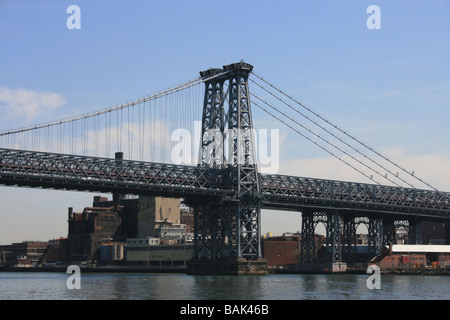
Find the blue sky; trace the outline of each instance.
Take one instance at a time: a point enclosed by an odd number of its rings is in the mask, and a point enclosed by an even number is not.
[[[0,131],[64,118],[113,106],[175,85],[198,76],[199,71],[243,60],[254,66],[254,71],[360,139],[412,170],[439,189],[450,191],[450,150],[448,146],[450,102],[450,3],[446,1],[252,1],[89,1],[50,1],[0,0],[0,109],[3,115],[0,120]],[[90,205],[93,194],[0,187],[0,244],[26,240],[45,240],[67,235],[66,216],[67,207],[72,206],[77,210]],[[284,130],[281,148],[283,163],[280,173],[335,179],[360,180],[361,176],[344,167],[331,157],[289,130]],[[279,233],[301,229],[297,213],[271,214],[263,214],[262,232]],[[74,4],[81,8],[81,30],[70,30],[66,27],[67,7]],[[365,9],[374,3],[381,9],[381,30],[369,30],[365,23],[370,16]],[[255,124],[268,127],[271,121],[263,117],[255,119]],[[13,92],[24,101],[14,105],[9,98]]]

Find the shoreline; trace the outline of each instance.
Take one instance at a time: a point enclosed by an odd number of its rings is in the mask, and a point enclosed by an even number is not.
[[[419,270],[411,269],[406,269],[404,270],[398,269],[394,270],[380,270],[381,275],[405,275],[438,276],[446,276],[450,275],[450,269],[417,269]],[[284,270],[275,270],[269,271],[269,274],[330,274],[334,275],[345,274],[362,274],[367,275],[368,273],[364,270],[359,269],[355,270],[348,270],[339,272],[323,271],[306,271]]]
[[[80,266],[80,271],[87,273],[181,273],[186,274],[186,268],[158,268],[136,267],[122,267],[113,266],[91,267],[86,267]],[[450,275],[450,270],[446,269],[429,269],[407,270],[399,270],[381,270],[381,275],[402,275],[443,276]],[[320,271],[300,271],[285,269],[269,269],[268,274],[318,274],[330,274],[334,275],[347,274],[367,274],[366,270],[358,269],[344,271],[340,272]],[[67,266],[63,266],[59,267],[0,267],[0,272],[54,272],[67,273]]]
[[[79,266],[81,272],[90,273],[186,273],[186,268],[157,268],[135,267],[117,267],[113,266],[97,267],[89,267]],[[59,267],[1,267],[0,272],[54,272],[67,273],[68,266],[63,266]]]

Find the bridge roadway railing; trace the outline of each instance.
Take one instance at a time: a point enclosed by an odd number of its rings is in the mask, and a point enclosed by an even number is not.
[[[0,149],[0,184],[60,189],[102,192],[116,192],[134,194],[149,194],[176,197],[210,197],[228,198],[234,196],[234,191],[228,187],[227,170],[147,162],[29,151],[6,149]],[[287,210],[299,210],[308,208],[321,209],[337,209],[343,211],[368,212],[419,216],[450,220],[450,193],[398,187],[280,175],[260,174],[263,208]]]
[[[261,188],[263,195],[263,207],[272,209],[299,210],[303,208],[328,209],[336,209],[342,211],[352,211],[364,213],[372,212],[399,215],[413,215],[450,220],[450,193],[426,190],[350,182],[319,179],[280,175],[261,174]]]
[[[124,160],[40,152],[5,149],[0,149],[0,184],[59,189],[96,191],[105,192],[120,192],[134,194],[152,194],[164,196],[213,196],[230,193],[224,186],[225,180],[223,170],[199,168],[192,166],[176,165],[148,162]]]

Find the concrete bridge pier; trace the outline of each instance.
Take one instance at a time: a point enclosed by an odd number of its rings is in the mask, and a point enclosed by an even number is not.
[[[255,260],[249,260],[242,258],[236,259],[218,259],[214,260],[210,259],[193,259],[187,262],[187,274],[194,275],[268,275],[267,261],[263,258],[259,258]]]

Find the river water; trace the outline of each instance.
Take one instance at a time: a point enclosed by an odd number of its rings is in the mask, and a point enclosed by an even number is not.
[[[66,283],[71,274],[55,272],[0,272],[0,300],[48,300],[157,300],[437,300],[450,300],[450,276],[388,275],[381,275],[380,289],[369,289],[366,283],[369,275],[359,274],[329,274],[321,275],[299,274],[290,274],[258,276],[195,276],[182,274],[108,273],[81,273],[79,279],[80,289],[69,289]]]

